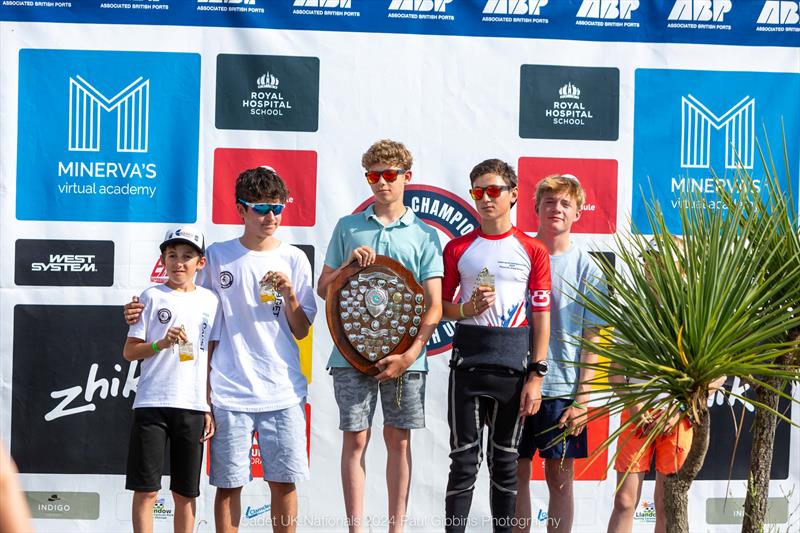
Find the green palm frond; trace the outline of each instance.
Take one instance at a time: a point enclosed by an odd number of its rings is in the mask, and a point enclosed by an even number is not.
[[[792,203],[770,173],[761,196],[753,189],[754,183],[748,174],[742,172],[737,181],[743,185],[733,194],[721,194],[719,199],[727,209],[710,209],[701,195],[689,193],[682,194],[680,217],[683,230],[683,247],[670,235],[660,205],[655,201],[647,203],[650,240],[640,233],[617,234],[614,251],[622,268],[617,270],[604,262],[598,262],[609,290],[588,295],[580,302],[614,332],[612,338],[598,343],[583,341],[587,348],[610,361],[616,369],[611,371],[631,381],[604,388],[596,377],[594,395],[606,401],[608,410],[615,413],[638,402],[646,409],[670,409],[679,404],[688,407],[688,413],[707,398],[708,385],[722,376],[738,376],[761,386],[768,377],[792,380],[800,376],[797,366],[778,363],[779,357],[796,353],[799,344],[791,333],[800,329],[800,313],[791,312],[800,304],[800,242],[796,229],[796,216],[790,216]],[[602,372],[609,371],[608,363],[581,364]],[[793,246],[786,246],[783,239],[795,241]],[[775,391],[790,398],[784,391]]]

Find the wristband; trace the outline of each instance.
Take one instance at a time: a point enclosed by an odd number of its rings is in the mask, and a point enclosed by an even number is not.
[[[575,400],[573,400],[572,404],[573,406],[586,411],[587,407],[580,403]]]
[[[459,312],[461,319],[463,319],[467,318],[464,312],[464,303],[461,303],[459,307]]]
[[[157,342],[158,341],[154,341],[151,345],[152,348],[155,354],[159,353],[162,350],[158,347]]]

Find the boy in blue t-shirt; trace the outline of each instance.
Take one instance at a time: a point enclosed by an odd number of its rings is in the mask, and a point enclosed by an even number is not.
[[[529,529],[531,513],[530,499],[531,460],[536,450],[544,461],[545,477],[549,491],[547,528],[550,533],[571,532],[574,510],[573,496],[574,458],[587,458],[587,433],[585,429],[588,402],[594,371],[587,368],[576,369],[575,362],[597,363],[597,356],[578,345],[574,339],[582,337],[596,342],[600,339],[594,325],[600,321],[579,303],[578,293],[590,298],[601,285],[602,273],[586,250],[571,243],[571,226],[580,218],[585,192],[576,177],[566,174],[547,177],[538,184],[535,198],[539,224],[537,238],[548,248],[552,281],[550,316],[550,336],[548,354],[549,367],[541,388],[542,402],[540,411],[526,419],[520,446],[517,479],[517,516],[523,530]],[[566,438],[561,437],[565,429],[569,430]]]

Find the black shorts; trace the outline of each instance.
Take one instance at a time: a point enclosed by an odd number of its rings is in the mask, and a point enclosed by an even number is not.
[[[188,498],[194,498],[198,496],[204,444],[200,442],[203,434],[204,420],[204,412],[175,408],[136,408],[134,412],[127,463],[126,489],[141,492],[156,492],[161,489],[161,480],[164,464],[165,450],[168,440],[170,447],[170,490]]]
[[[541,459],[584,458],[588,457],[588,446],[587,439],[588,427],[584,429],[579,435],[562,437],[564,429],[556,427],[564,411],[572,404],[573,399],[551,398],[544,397],[540,409],[536,414],[526,417],[519,448],[519,455],[521,459],[531,459],[538,449]]]

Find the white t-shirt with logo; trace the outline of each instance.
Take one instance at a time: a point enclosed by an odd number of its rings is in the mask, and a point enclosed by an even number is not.
[[[250,250],[242,245],[238,239],[212,244],[206,252],[207,264],[198,277],[202,285],[215,291],[220,299],[223,318],[219,344],[212,357],[210,380],[213,405],[227,410],[251,412],[263,412],[283,409],[299,404],[307,394],[307,381],[301,370],[299,350],[287,320],[282,295],[272,302],[262,302],[258,283],[268,271],[279,271],[288,275],[301,307],[311,324],[314,320],[317,310],[312,283],[313,274],[308,259],[300,249],[282,242],[276,249],[262,252]]]
[[[140,296],[140,302],[145,305],[141,317],[137,323],[130,326],[128,336],[144,340],[148,344],[164,338],[169,328],[183,326],[193,349],[193,357],[185,356],[182,362],[178,345],[165,349],[142,361],[133,408],[154,407],[168,407],[204,411],[210,411],[207,399],[208,342],[218,340],[217,319],[220,301],[213,292],[198,286],[195,290],[187,292],[173,290],[163,284],[147,288]]]

